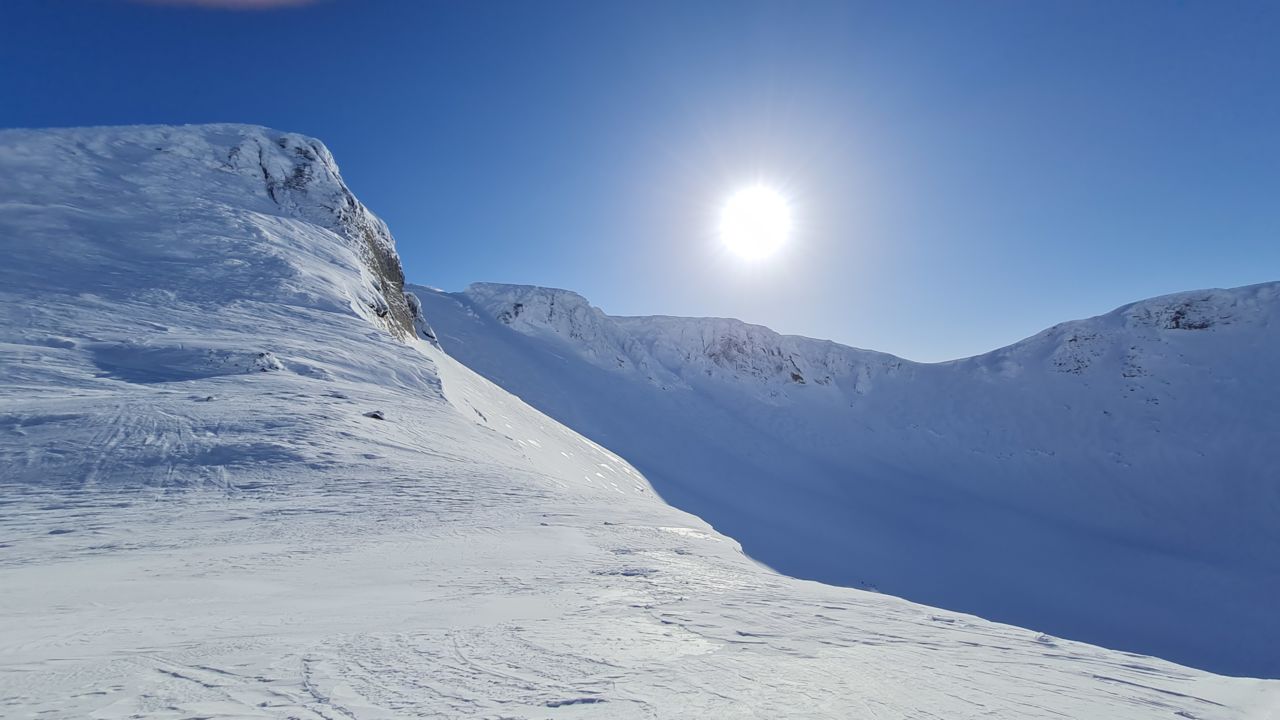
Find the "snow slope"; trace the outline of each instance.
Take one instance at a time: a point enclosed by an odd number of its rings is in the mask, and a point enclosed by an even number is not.
[[[1280,677],[1280,523],[1280,388],[1272,377],[1280,361],[1280,283],[1187,293],[1138,302],[1097,318],[1061,324],[1012,346],[973,358],[928,365],[724,319],[608,316],[571,291],[480,283],[457,295],[414,287],[447,352],[534,406],[617,452],[645,473],[663,498],[742,542],[748,554],[789,575],[866,588],[1102,645],[1155,655],[1229,674]]]
[[[247,125],[0,132],[0,364],[0,714],[7,718],[571,718],[735,717],[1272,718],[1280,716],[1280,682],[1227,678],[874,594],[792,579],[761,568],[701,520],[664,504],[631,465],[491,384],[405,328],[426,325],[396,302],[389,234],[372,262],[363,226],[326,199],[341,185],[327,152],[316,141]],[[272,191],[275,173],[224,162],[236,147],[262,149],[266,163],[304,163],[317,184]]]

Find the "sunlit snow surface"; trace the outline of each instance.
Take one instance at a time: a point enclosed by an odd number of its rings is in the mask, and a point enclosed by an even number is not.
[[[369,300],[375,286],[353,245],[302,199],[326,196],[327,180],[292,188],[289,203],[271,199],[258,168],[225,161],[235,147],[293,148],[298,140],[255,127],[0,132],[0,469],[0,715],[7,717],[187,718],[930,717],[1218,718],[1275,717],[1280,683],[1218,677],[1149,658],[1108,651],[873,594],[788,579],[761,568],[704,523],[661,502],[631,466],[480,378],[425,342],[394,340]]]

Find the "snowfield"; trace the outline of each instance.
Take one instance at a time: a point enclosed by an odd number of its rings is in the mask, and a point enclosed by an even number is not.
[[[0,714],[7,718],[747,718],[1279,718],[1280,682],[1221,677],[1148,657],[1108,650],[877,594],[793,579],[761,567],[704,522],[663,502],[633,466],[472,372],[429,341],[427,322],[403,296],[389,233],[345,188],[327,151],[315,140],[256,127],[223,125],[0,132],[0,575]]]
[[[1184,293],[1139,302],[1095,318],[1061,324],[1011,346],[969,359],[929,365],[719,318],[610,317],[571,291],[480,283],[457,295],[414,287],[445,351],[535,407],[618,453],[639,468],[663,498],[741,542],[749,555],[789,575],[882,592],[1113,648],[1148,654],[1235,676],[1280,677],[1280,422],[1280,387],[1272,377],[1280,362],[1280,282],[1242,288]]]

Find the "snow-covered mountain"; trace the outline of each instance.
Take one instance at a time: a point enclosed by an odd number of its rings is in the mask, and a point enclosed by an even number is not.
[[[399,269],[389,235],[347,192],[327,151],[315,140],[255,127],[222,125],[0,132],[0,551],[0,714],[7,717],[103,718],[698,717],[1271,718],[1280,713],[1280,682],[1226,678],[881,595],[787,578],[754,564],[732,540],[655,496],[648,480],[614,453],[561,425],[477,375],[413,330],[427,327],[398,292]]]
[[[978,357],[938,364],[913,363],[893,356],[771,331],[734,320],[608,316],[571,291],[480,283],[457,295],[414,287],[447,352],[539,409],[620,454],[645,473],[662,497],[742,542],[750,555],[787,574],[885,592],[1070,637],[1235,674],[1280,676],[1280,612],[1280,387],[1273,378],[1280,361],[1280,283],[1185,293],[1135,303],[1099,317],[1061,324],[1011,346]]]

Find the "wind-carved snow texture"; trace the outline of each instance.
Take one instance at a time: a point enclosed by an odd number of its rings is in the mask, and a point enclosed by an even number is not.
[[[251,132],[243,141],[228,152],[228,165],[237,170],[251,169],[255,156],[268,197],[295,216],[334,230],[354,243],[361,259],[376,282],[376,292],[372,297],[370,307],[398,337],[409,337],[415,333],[415,316],[405,297],[403,272],[389,232],[384,223],[365,208],[347,188],[329,151],[316,140],[292,134],[278,134],[272,141],[260,133]]]
[[[977,357],[937,364],[916,364],[893,356],[770,331],[734,320],[608,316],[571,291],[478,283],[460,295],[415,288],[445,350],[522,399],[628,459],[651,480],[662,497],[740,541],[751,556],[789,575],[877,590],[1060,635],[1234,674],[1280,677],[1280,522],[1280,387],[1273,378],[1280,361],[1280,284],[1184,293],[1135,303],[1099,317],[1060,324],[1020,343]]]
[[[272,201],[253,174],[217,169],[217,159],[249,137],[281,135],[256,128],[211,126],[0,133],[0,421],[0,716],[72,718],[759,718],[1260,718],[1274,715],[1280,683],[1219,677],[1158,660],[1098,648],[881,595],[796,580],[763,569],[703,521],[662,503],[636,468],[473,373],[423,338],[395,338],[367,301],[378,288],[358,246],[326,221]]]

